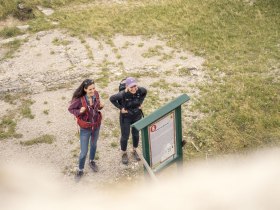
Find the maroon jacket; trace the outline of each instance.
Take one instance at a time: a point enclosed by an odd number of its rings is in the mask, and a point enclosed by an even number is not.
[[[77,98],[72,100],[70,106],[68,107],[68,111],[76,117],[78,117],[85,121],[98,123],[97,124],[96,126],[99,127],[101,122],[101,113],[98,111],[101,109],[99,95],[97,91],[95,91],[95,95],[93,97],[93,105],[91,106],[90,107],[88,99],[87,101],[87,106],[88,106],[86,111],[82,113],[80,113],[80,110],[82,106],[82,103],[81,98]],[[85,112],[89,111],[88,112],[88,113]]]

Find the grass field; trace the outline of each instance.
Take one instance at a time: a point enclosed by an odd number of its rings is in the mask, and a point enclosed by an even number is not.
[[[208,154],[212,155],[245,151],[256,148],[279,145],[280,139],[280,0],[256,0],[253,4],[240,0],[176,0],[128,1],[124,4],[92,4],[96,1],[84,0],[59,0],[55,1],[41,0],[26,0],[29,5],[33,6],[39,3],[45,6],[54,7],[56,12],[49,19],[60,22],[59,27],[68,29],[74,35],[79,36],[83,35],[97,37],[103,36],[108,37],[118,33],[129,35],[157,35],[163,39],[167,40],[170,46],[192,51],[206,59],[205,68],[210,75],[213,83],[200,86],[201,96],[195,103],[192,110],[205,113],[205,118],[196,122],[186,134],[192,137],[197,144],[201,153],[197,153],[190,144],[187,149],[190,155],[197,156]],[[2,19],[14,10],[15,1],[5,0],[0,3],[0,15]],[[31,30],[35,32],[51,27],[38,16],[34,19],[30,20]]]

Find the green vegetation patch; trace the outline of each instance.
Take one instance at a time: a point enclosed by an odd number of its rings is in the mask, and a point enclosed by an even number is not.
[[[54,38],[52,42],[53,44],[57,46],[61,45],[66,46],[70,44],[72,42],[68,40],[64,40],[59,38]]]
[[[53,135],[50,135],[46,134],[44,135],[43,135],[39,137],[26,141],[20,141],[20,144],[24,146],[30,146],[36,144],[41,144],[43,143],[48,144],[52,144],[54,142],[55,138]]]
[[[159,94],[157,92],[150,90],[149,92],[148,90],[147,96],[144,102],[143,107],[143,111],[145,116],[150,114],[157,109],[160,108],[163,103],[161,101],[159,97]]]
[[[280,106],[280,97],[275,91],[280,85],[279,81],[277,82],[274,77],[265,77],[258,75],[253,76],[241,74],[228,79],[228,83],[221,85],[217,88],[212,86],[211,94],[203,92],[202,98],[205,99],[196,105],[196,109],[210,116],[193,124],[192,136],[197,142],[201,142],[201,149],[206,151],[210,149],[215,153],[221,153],[236,152],[249,149],[266,146],[274,146],[279,145],[280,141],[279,134],[280,118],[279,114]],[[208,104],[212,102],[211,106]]]
[[[115,148],[118,147],[119,144],[116,142],[114,141],[110,143],[111,147]]]
[[[182,68],[179,68],[178,72],[179,70],[179,76],[190,76],[191,74],[191,72],[189,68],[185,67],[180,67]]]
[[[19,29],[16,27],[4,27],[0,32],[0,37],[6,38],[15,37],[15,36],[23,34],[20,29]]]
[[[0,139],[5,139],[13,137],[16,138],[21,138],[23,134],[20,134],[16,133],[16,129],[17,121],[23,117],[33,119],[34,115],[33,116],[31,110],[30,106],[34,103],[29,98],[29,96],[27,92],[20,92],[16,93],[9,93],[1,94],[0,96],[0,100],[2,100],[11,105],[11,109],[7,110],[7,114],[3,116],[0,122]]]
[[[17,3],[16,5],[17,1],[15,0],[1,0],[0,3],[0,20],[5,18],[6,17],[10,14],[14,14],[16,12],[17,8]]]
[[[155,88],[158,89],[165,90],[169,90],[171,88],[171,84],[169,83],[164,79],[162,79],[158,80],[158,81],[151,84],[150,86]]]
[[[14,105],[18,102],[18,98],[21,96],[19,94],[15,94],[5,93],[6,94],[1,94],[0,96],[0,100],[4,100],[3,101],[12,105]]]
[[[16,40],[10,42],[2,45],[1,47],[5,48],[6,50],[7,48],[7,51],[2,59],[3,60],[10,58],[12,58],[15,52],[19,49],[23,42],[24,41],[20,40],[16,39]]]
[[[115,63],[112,63],[107,60],[105,58],[102,63],[98,66],[101,68],[101,72],[98,74],[98,78],[96,78],[96,83],[97,83],[99,87],[103,88],[107,87],[110,81],[110,66]]]
[[[32,113],[32,111],[30,107],[30,106],[35,102],[29,99],[24,99],[22,102],[21,108],[20,111],[21,115],[25,118],[33,119],[35,117]]]
[[[6,139],[12,137],[19,138],[23,135],[16,133],[16,125],[17,125],[15,121],[13,116],[3,116],[0,122],[0,140],[2,139]]]
[[[163,53],[161,52],[163,49],[163,47],[159,45],[158,45],[154,47],[150,47],[147,52],[146,52],[141,55],[145,58],[150,58],[155,56],[159,56]]]
[[[40,31],[53,29],[57,27],[50,22],[52,21],[47,21],[45,17],[41,14],[39,14],[38,17],[35,18],[37,19],[33,19],[28,22],[28,23],[30,26],[29,30],[30,32],[34,32],[35,33]]]

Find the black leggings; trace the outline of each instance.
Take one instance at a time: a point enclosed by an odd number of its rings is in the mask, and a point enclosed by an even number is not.
[[[120,120],[121,136],[120,143],[122,152],[127,150],[127,146],[130,133],[130,125],[131,125],[136,122],[142,118],[142,114],[137,114],[136,116],[132,116],[125,114],[126,115],[120,114]],[[136,148],[138,147],[139,141],[139,132],[137,129],[133,128],[132,129],[131,128],[132,132],[133,147]]]

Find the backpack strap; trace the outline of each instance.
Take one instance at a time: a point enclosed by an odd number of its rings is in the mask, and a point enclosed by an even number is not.
[[[95,111],[97,111],[100,106],[100,99],[99,94],[96,90],[94,93],[94,98],[95,96],[96,103],[94,107]]]
[[[82,106],[86,108],[85,115],[86,113],[87,120],[88,118],[88,113],[89,111],[88,106],[86,101],[86,97],[84,96],[82,96],[81,99]]]
[[[85,96],[82,96],[81,99],[82,106],[88,109]]]
[[[100,114],[98,115],[102,114],[99,112],[100,103],[100,99],[99,94],[96,90],[94,93],[94,96],[93,107],[95,114]],[[81,97],[82,106],[85,107],[86,107],[86,111],[85,113],[87,117],[88,120],[89,114],[89,110],[88,105],[86,100],[86,96],[82,96],[84,97]]]

